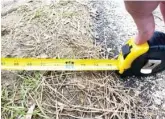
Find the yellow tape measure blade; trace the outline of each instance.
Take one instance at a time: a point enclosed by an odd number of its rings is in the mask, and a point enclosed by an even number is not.
[[[2,69],[7,70],[51,70],[73,71],[90,70],[118,70],[118,60],[100,59],[46,59],[28,58],[1,58],[1,63]]]

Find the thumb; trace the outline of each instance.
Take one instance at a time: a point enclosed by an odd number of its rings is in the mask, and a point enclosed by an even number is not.
[[[151,40],[152,35],[153,37],[154,32],[154,28],[152,28],[147,31],[146,32],[144,31],[141,32],[139,31],[135,38],[135,40],[134,40],[137,45],[143,44],[146,43],[150,38]]]
[[[132,17],[133,18],[138,30],[138,33],[135,39],[135,43],[138,44],[142,44],[144,43],[151,38],[153,34],[155,29],[155,25],[154,18],[152,13],[156,8],[158,6],[159,2],[149,1],[151,2],[147,1],[126,1],[125,4],[127,10],[130,14]]]

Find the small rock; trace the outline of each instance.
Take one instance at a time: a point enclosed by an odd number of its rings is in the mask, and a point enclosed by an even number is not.
[[[112,48],[107,48],[107,52],[113,51],[112,50]]]
[[[162,109],[165,110],[165,102],[162,106]]]
[[[157,98],[154,98],[154,101],[156,105],[161,105],[161,101],[162,103],[161,99]]]

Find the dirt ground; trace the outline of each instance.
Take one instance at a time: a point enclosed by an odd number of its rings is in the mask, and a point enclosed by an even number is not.
[[[165,119],[165,72],[159,73],[157,75],[144,78],[131,77],[126,79],[122,79],[112,72],[39,72],[37,71],[33,72],[21,71],[23,72],[11,71],[2,71],[2,118],[5,119],[11,118],[12,119],[34,118],[59,119],[111,119]],[[19,4],[10,4],[8,3],[3,6],[2,27],[2,51],[1,53],[3,57],[19,57],[68,58],[107,58],[115,56],[119,51],[121,47],[128,39],[136,34],[136,27],[131,17],[126,11],[122,0],[115,0],[75,1],[71,0],[49,2],[51,5],[45,6],[44,2],[30,0],[27,2],[22,2]],[[156,29],[165,32],[165,26],[158,8],[154,13],[156,24]]]
[[[104,46],[106,49],[111,48],[115,55],[115,53],[114,49],[119,51],[121,47],[122,44],[126,42],[126,40],[133,36],[137,33],[137,30],[135,25],[131,17],[127,12],[124,7],[124,4],[122,0],[114,1],[116,0],[107,0],[103,2],[101,1],[92,2],[92,5],[96,7],[93,8],[97,10],[98,17],[94,25],[96,33],[97,34],[96,39],[98,39],[98,42],[105,42]],[[144,100],[144,102],[148,102],[148,99],[151,99],[154,104],[154,108],[158,108],[164,110],[165,102],[165,92],[164,88],[165,84],[164,78],[165,80],[165,71],[161,73],[156,75],[156,76],[144,78],[133,78],[127,79],[129,80],[125,82],[125,86],[138,87],[140,91],[142,91],[141,95]],[[160,12],[159,8],[157,8],[154,12],[155,21],[156,25],[156,30],[159,31],[165,32],[165,27],[163,19]]]

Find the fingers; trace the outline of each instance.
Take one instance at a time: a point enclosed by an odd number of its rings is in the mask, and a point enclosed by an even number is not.
[[[165,2],[161,2],[160,5],[161,12],[165,23]]]
[[[134,20],[138,29],[138,34],[135,39],[135,43],[138,44],[142,44],[144,43],[151,38],[153,34],[155,29],[155,25],[154,18],[152,13],[156,8],[158,6],[159,2],[155,2],[151,1],[153,2],[143,1],[126,1],[125,4],[127,11],[130,13]]]

